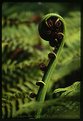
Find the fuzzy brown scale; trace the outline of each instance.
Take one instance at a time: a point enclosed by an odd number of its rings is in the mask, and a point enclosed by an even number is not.
[[[49,44],[53,47],[59,48],[60,45],[62,41],[64,36],[63,32],[64,28],[63,22],[57,17],[53,16],[49,17],[46,21],[44,20],[43,19],[39,25],[39,26],[38,30],[39,28],[39,33],[42,39],[43,38],[45,40],[49,41]]]

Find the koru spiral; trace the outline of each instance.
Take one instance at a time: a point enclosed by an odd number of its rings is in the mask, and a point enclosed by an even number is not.
[[[40,37],[45,40],[48,41],[49,41],[50,46],[54,47],[59,48],[60,45],[64,37],[64,21],[62,17],[56,14],[51,14],[53,13],[49,14],[48,14],[43,18],[38,27]]]

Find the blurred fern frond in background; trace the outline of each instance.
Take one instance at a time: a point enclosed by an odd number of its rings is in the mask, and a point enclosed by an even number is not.
[[[70,4],[72,3],[44,3],[40,2],[36,3],[21,3],[17,3],[12,2],[8,3],[3,3],[2,8],[2,118],[19,117],[35,118],[35,115],[36,111],[40,104],[34,99],[30,98],[30,93],[33,92],[37,94],[38,90],[38,87],[36,86],[36,82],[40,80],[42,80],[43,73],[39,70],[39,64],[43,62],[46,64],[48,63],[48,53],[52,51],[52,49],[47,42],[46,42],[39,37],[38,30],[38,25],[44,15],[51,12],[57,13],[63,16],[66,23],[66,35],[65,44],[63,48],[62,53],[58,61],[58,63],[56,67],[49,85],[44,104],[42,104],[43,108],[43,112],[42,113],[41,118],[74,118],[80,118],[80,83],[81,80],[80,75],[80,70],[81,64],[80,66],[81,52],[81,42],[80,38],[81,34],[80,29],[81,23],[80,6],[76,4],[76,5],[72,4],[73,7],[68,7],[72,5]],[[53,93],[55,89],[55,97]],[[78,100],[74,100],[75,96]],[[65,94],[67,95],[65,98]],[[74,85],[77,84],[77,86]],[[70,88],[67,87],[70,86]],[[70,98],[69,96],[70,93]]]

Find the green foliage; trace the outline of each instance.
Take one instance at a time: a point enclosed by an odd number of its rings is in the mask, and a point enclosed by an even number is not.
[[[16,112],[15,116],[21,115],[23,112],[27,114],[31,113],[30,112],[38,110],[38,109],[40,105],[40,103],[43,108],[43,112],[41,116],[41,118],[64,118],[64,117],[67,118],[79,118],[80,116],[80,101],[79,103],[80,97],[80,91],[79,93],[80,87],[80,82],[75,82],[73,85],[65,88],[56,89],[54,93],[54,95],[56,91],[56,98],[48,100],[42,103],[40,102],[32,101],[29,103],[22,105],[20,110]],[[51,114],[51,117],[50,116]]]
[[[75,71],[80,69],[80,48],[81,44],[80,39],[80,19],[81,17],[79,9],[75,10],[71,9],[67,9],[66,4],[53,3],[53,4],[46,3],[44,4],[34,3],[20,4],[22,3],[17,4],[13,3],[3,3],[2,8],[2,118],[17,117],[21,117],[25,116],[29,118],[35,117],[35,113],[40,105],[40,102],[37,102],[34,97],[34,99],[30,98],[30,93],[33,92],[37,94],[38,90],[38,86],[36,84],[37,81],[41,81],[42,79],[43,74],[39,69],[39,63],[44,62],[47,66],[48,62],[48,56],[47,58],[48,53],[52,51],[52,49],[47,42],[43,41],[39,36],[37,28],[38,28],[38,23],[31,21],[34,15],[39,16],[42,18],[44,14],[46,14],[51,11],[52,12],[61,13],[66,23],[66,36],[65,45],[63,49],[60,57],[57,64],[52,77],[48,86],[48,90],[46,99],[42,105],[43,107],[43,111],[41,117],[42,118],[59,118],[57,117],[64,118],[79,118],[80,108],[79,94],[80,94],[79,88],[80,82],[75,83],[75,84],[79,85],[77,86],[72,85],[71,87],[62,88],[61,90],[59,86],[55,91],[57,95],[61,93],[61,97],[53,98],[52,94],[53,94],[54,90],[52,87],[58,82],[59,84],[59,80],[66,83],[66,81],[64,77],[71,74]],[[13,20],[9,20],[11,17],[14,21],[11,25],[11,22]],[[75,97],[79,100],[74,100],[75,98]],[[75,79],[74,79],[74,83],[77,80]],[[78,81],[82,81],[80,79],[80,77]],[[71,98],[67,97],[70,95]],[[22,24],[23,21],[27,21],[23,23]],[[67,111],[64,110],[65,107]],[[65,93],[66,97],[64,98]],[[18,20],[14,20],[15,18]],[[75,95],[74,97],[71,95]],[[64,10],[63,12],[61,11]]]
[[[59,88],[54,90],[54,95],[57,95],[55,94],[60,93],[60,97],[67,97],[65,96],[70,97],[74,96],[72,97],[76,96],[80,96],[80,82],[75,82],[74,84],[68,87],[64,88]],[[79,98],[78,97],[78,99],[79,99]]]
[[[80,101],[79,103],[80,99],[80,82],[76,82],[70,86],[65,88],[61,88],[55,89],[54,93],[53,94],[55,99],[56,99],[54,104],[53,104],[50,106],[49,106],[47,110],[43,109],[47,112],[45,113],[43,113],[43,118],[46,117],[46,118],[50,118],[50,116],[51,114],[51,117],[56,118],[65,118],[69,119],[67,118],[73,119],[77,118],[78,120],[80,117]]]

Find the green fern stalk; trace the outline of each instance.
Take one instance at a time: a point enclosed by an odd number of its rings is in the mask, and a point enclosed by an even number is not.
[[[40,101],[42,105],[42,102],[44,102],[45,98],[49,83],[51,79],[56,66],[61,53],[64,43],[65,38],[64,40],[65,37],[64,36],[63,39],[58,49],[58,51],[56,55],[52,58],[50,59],[49,63],[45,72],[42,80],[44,83],[44,85],[42,86],[40,86],[36,99],[39,103]],[[64,20],[60,15],[52,13],[51,13],[47,15],[43,18],[43,22],[45,20],[46,23],[47,19],[49,19],[51,17],[55,17],[59,18],[62,22],[64,26],[64,28],[63,32],[65,36],[65,24]],[[37,112],[36,117],[36,118],[40,118],[40,116],[42,111],[42,107],[41,104]],[[42,21],[42,25],[43,27],[43,23]],[[51,41],[51,38],[50,39]]]

